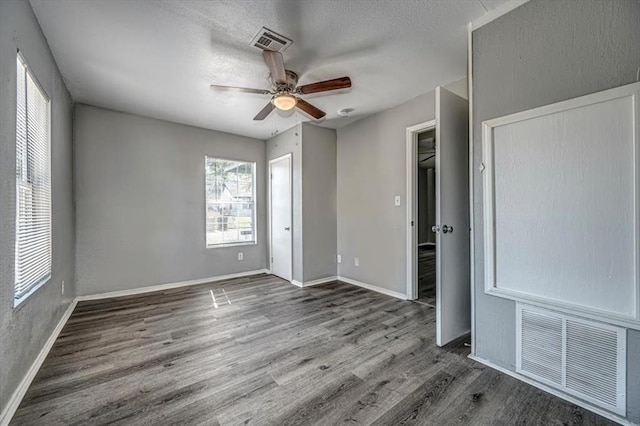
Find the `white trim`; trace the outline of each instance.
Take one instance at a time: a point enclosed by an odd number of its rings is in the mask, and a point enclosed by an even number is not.
[[[601,91],[554,103],[515,113],[500,117],[487,120],[482,123],[484,128],[501,126],[531,119],[546,115],[549,115],[598,103],[633,95],[637,95],[640,90],[640,82],[635,82],[629,84]]]
[[[508,13],[522,5],[528,2],[530,0],[511,0],[488,12],[476,19],[469,23],[471,27],[472,31],[477,29]]]
[[[338,276],[329,276],[331,277],[327,277],[309,281],[303,282],[301,282],[296,280],[292,280],[291,283],[296,286],[303,288],[303,287],[307,287],[319,285],[338,280]]]
[[[142,294],[158,291],[203,284],[231,279],[266,273],[268,273],[268,269],[259,269],[261,270],[256,270],[237,273],[218,276],[172,283],[168,283],[125,290],[89,295],[78,296],[75,300],[80,301],[98,300],[103,299]]]
[[[331,277],[327,277],[314,280],[305,282],[304,285],[305,287],[309,286],[313,286],[323,284],[334,281],[335,281],[339,278],[336,276],[329,276]]]
[[[338,276],[337,280],[345,283],[350,284],[364,288],[373,291],[390,296],[403,300],[408,300],[407,296],[399,292],[394,291],[390,290],[370,284],[366,283],[342,276]]]
[[[243,246],[248,246],[255,245],[259,244],[256,242],[248,241],[246,242],[240,242],[226,243],[222,243],[208,246],[204,247],[208,250],[211,249],[221,248],[225,248]]]
[[[495,290],[485,291],[485,294],[511,300],[533,306],[549,309],[563,313],[579,316],[607,324],[612,325],[639,330],[640,328],[640,323],[634,321],[622,316],[614,316],[609,312],[590,308],[586,308],[576,305],[553,300],[546,298],[524,295],[518,292],[501,289],[497,291]]]
[[[468,26],[468,77],[469,126],[469,208],[470,232],[469,236],[470,250],[470,296],[471,318],[471,337],[470,342],[472,355],[476,355],[475,326],[475,248],[475,240],[474,235],[475,231],[474,210],[474,157],[473,118],[473,45],[472,26],[470,22]]]
[[[413,300],[417,298],[417,247],[415,243],[417,239],[417,201],[417,133],[433,129],[436,127],[436,119],[417,124],[406,128],[406,237],[406,295],[402,295],[404,299]],[[415,226],[410,225],[413,220]]]
[[[43,363],[56,340],[75,308],[77,303],[77,298],[72,300],[69,306],[61,318],[59,322],[49,337],[38,355],[26,373],[22,380],[9,399],[6,406],[0,415],[0,426],[8,425],[19,406],[23,398],[36,375]]]
[[[553,114],[624,97],[632,96],[634,100],[634,122],[635,132],[633,146],[635,160],[634,175],[634,194],[640,189],[640,124],[637,119],[640,115],[640,82],[623,86],[516,113],[482,122],[482,161],[485,168],[483,175],[484,244],[485,268],[485,293],[491,295],[539,306],[550,307],[565,312],[613,324],[640,330],[640,197],[634,195],[634,218],[635,288],[634,312],[630,315],[622,315],[596,308],[555,300],[547,297],[531,295],[523,292],[497,287],[495,272],[495,202],[494,198],[493,129],[496,127]]]
[[[291,238],[291,269],[290,273],[293,284],[294,260],[293,253],[294,249],[293,244],[293,237],[294,229],[293,224],[294,220],[293,213],[293,158],[292,151],[283,155],[270,160],[269,159],[267,170],[267,188],[268,194],[267,198],[268,208],[268,238],[269,256],[268,260],[269,272],[272,268],[273,251],[272,242],[272,223],[271,200],[271,180],[272,171],[271,173],[272,164],[287,158],[289,159],[289,169],[290,173],[289,180],[291,203],[290,201],[291,209],[291,222],[290,226]]]
[[[624,418],[585,402],[580,399],[576,398],[529,378],[492,363],[492,362],[482,358],[473,355],[469,355],[468,358],[494,369],[498,371],[528,384],[544,391],[552,395],[591,411],[606,418],[626,426],[638,426],[625,418]]]
[[[440,203],[441,199],[441,189],[442,185],[441,178],[441,164],[442,157],[441,142],[441,126],[439,122],[441,118],[441,92],[442,88],[439,85],[435,90],[435,101],[436,127],[435,144],[436,148],[435,167],[435,194],[436,202],[435,223],[437,227],[440,227],[442,220],[442,211]],[[435,259],[436,275],[436,279],[435,283],[436,289],[436,345],[440,347],[444,346],[442,336],[442,285],[442,234],[437,231],[435,235],[436,241],[436,255]]]

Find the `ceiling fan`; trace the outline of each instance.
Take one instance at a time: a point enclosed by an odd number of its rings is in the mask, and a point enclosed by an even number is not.
[[[285,68],[282,53],[263,49],[263,57],[270,71],[269,79],[272,86],[271,90],[214,85],[210,88],[219,91],[228,91],[272,96],[270,101],[252,120],[263,120],[276,108],[286,111],[296,107],[317,120],[321,119],[327,114],[299,97],[305,95],[350,88],[352,83],[349,77],[343,77],[309,84],[297,87],[298,75],[294,72]]]

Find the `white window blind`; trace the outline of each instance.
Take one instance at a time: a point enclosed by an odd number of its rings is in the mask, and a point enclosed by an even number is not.
[[[210,247],[240,244],[252,244],[256,243],[255,212],[255,163],[212,158],[207,156],[205,160],[206,208],[206,246]]]
[[[15,252],[15,293],[14,306],[19,304],[38,288],[50,279],[52,266],[51,229],[51,185],[50,162],[50,112],[49,99],[31,74],[22,57],[18,53],[17,60],[16,123],[16,229]]]

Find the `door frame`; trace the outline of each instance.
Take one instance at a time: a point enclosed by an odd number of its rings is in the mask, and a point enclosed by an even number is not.
[[[268,183],[267,187],[268,217],[268,236],[269,246],[268,269],[270,274],[272,271],[273,246],[272,235],[272,200],[271,196],[272,174],[272,165],[277,162],[289,158],[289,183],[291,214],[291,263],[291,281],[293,281],[293,238],[294,234],[293,219],[293,157],[291,152],[288,153],[270,160],[269,161],[267,172],[267,179]]]
[[[417,224],[417,173],[418,167],[417,163],[418,159],[417,148],[417,134],[426,131],[435,129],[437,124],[435,119],[407,127],[406,131],[406,220],[406,281],[407,285],[406,290],[406,296],[407,300],[416,300],[418,291],[417,286]],[[436,161],[436,168],[439,166]]]

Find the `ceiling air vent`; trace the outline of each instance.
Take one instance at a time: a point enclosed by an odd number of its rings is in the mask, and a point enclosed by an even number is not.
[[[259,48],[263,50],[268,50],[281,52],[283,51],[292,44],[292,40],[275,32],[263,27],[253,39],[250,44],[255,47]]]
[[[517,307],[516,348],[516,371],[519,373],[622,416],[626,415],[626,329],[519,303]]]

